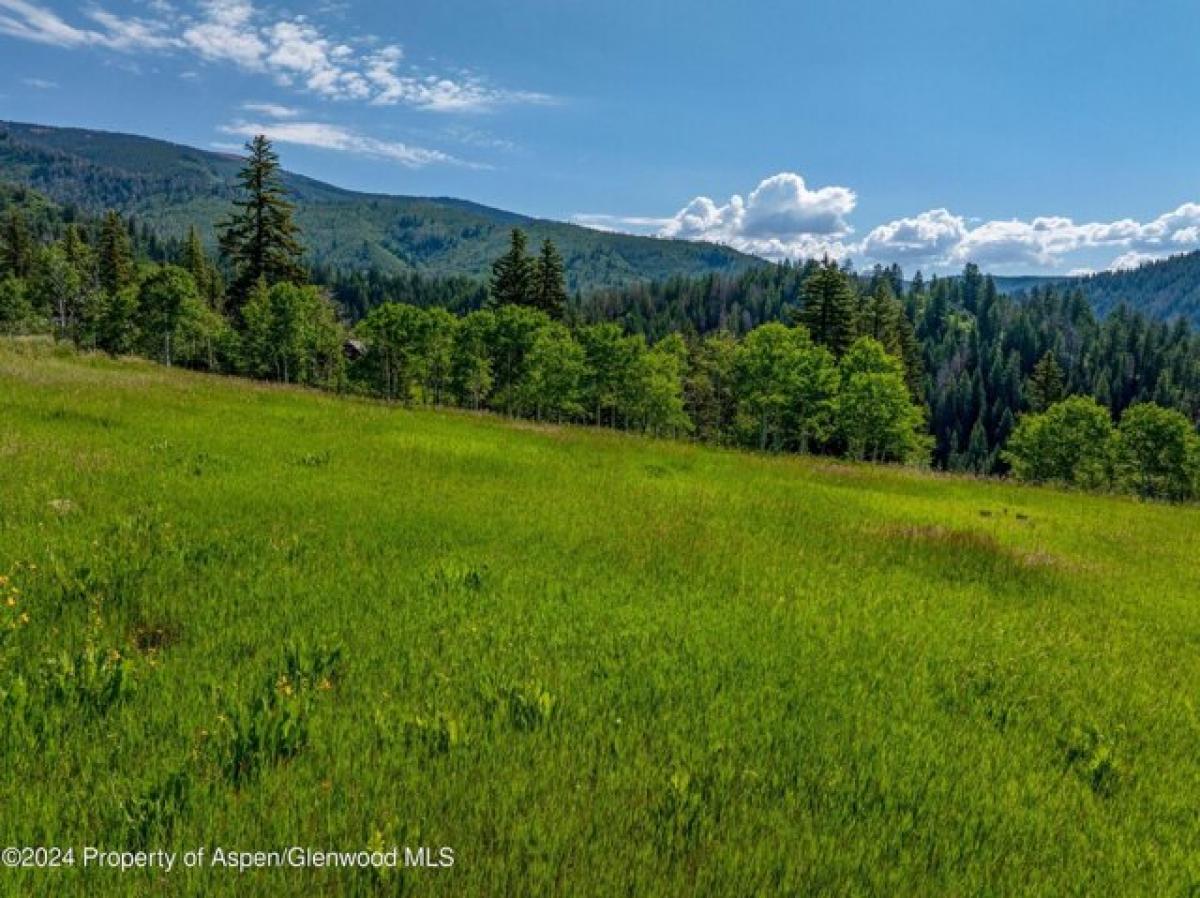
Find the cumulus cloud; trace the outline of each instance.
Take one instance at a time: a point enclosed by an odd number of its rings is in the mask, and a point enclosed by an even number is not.
[[[1178,252],[1200,248],[1200,203],[1187,203],[1146,222],[1125,218],[1107,222],[1078,222],[1062,215],[977,221],[941,207],[879,224],[857,240],[850,219],[857,202],[853,189],[834,186],[811,189],[799,174],[786,171],[763,180],[748,196],[733,195],[725,204],[701,195],[667,218],[577,213],[571,220],[589,227],[721,243],[770,259],[850,258],[861,263],[897,263],[910,268],[955,269],[970,261],[998,271],[1091,271],[1077,265],[1067,267],[1074,254],[1111,248],[1122,250],[1109,268],[1131,267]]]
[[[747,197],[735,194],[723,205],[706,196],[696,197],[673,216],[663,220],[657,231],[659,236],[722,243],[744,251],[771,258],[795,257],[805,255],[828,255],[839,258],[847,254],[850,246],[842,240],[853,232],[846,218],[855,208],[856,196],[851,189],[834,186],[810,189],[798,173],[783,172],[763,180]]]
[[[1187,203],[1146,223],[1127,218],[1108,222],[1077,223],[1069,217],[1055,216],[987,221],[969,228],[963,218],[941,209],[878,226],[867,235],[860,248],[862,255],[871,260],[906,262],[936,266],[957,266],[969,261],[992,267],[1053,269],[1062,265],[1074,252],[1114,247],[1127,250],[1109,267],[1136,265],[1171,252],[1200,247],[1200,204]]]
[[[162,0],[150,2],[156,19],[122,18],[98,7],[86,11],[87,25],[74,24],[34,0],[0,0],[0,33],[27,40],[66,48],[93,46],[126,53],[138,51],[188,52],[207,62],[230,64],[244,71],[271,76],[277,83],[334,100],[357,100],[383,106],[400,104],[435,112],[480,112],[511,104],[548,104],[556,101],[544,93],[498,88],[473,73],[433,74],[405,63],[401,48],[369,39],[354,41],[338,39],[303,15],[285,15],[247,0],[199,0],[186,12]]]
[[[898,262],[917,261],[947,257],[962,243],[968,232],[965,220],[943,208],[921,213],[913,217],[896,220],[877,227],[868,233],[861,244],[861,252],[868,257]]]
[[[1158,255],[1131,251],[1120,255],[1109,264],[1109,270],[1118,271],[1135,269],[1152,262],[1158,261],[1164,257]]]
[[[329,123],[281,121],[265,122],[238,121],[221,127],[222,133],[249,138],[263,133],[275,142],[305,146],[348,153],[391,161],[410,168],[418,168],[433,164],[469,165],[441,151],[414,146],[402,142],[377,139],[347,128]]]

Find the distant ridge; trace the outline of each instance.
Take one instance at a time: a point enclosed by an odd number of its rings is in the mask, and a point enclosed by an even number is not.
[[[537,219],[459,199],[359,193],[289,172],[284,179],[299,205],[298,216],[314,263],[342,270],[378,269],[389,274],[416,270],[427,274],[483,276],[506,247],[509,229],[517,225],[529,232],[532,243],[553,238],[565,258],[570,288],[587,290],[679,275],[735,274],[766,262],[724,246],[610,233],[565,223]],[[0,121],[0,180],[32,187],[56,201],[96,212],[112,207],[135,217],[164,236],[182,236],[194,224],[213,243],[213,224],[227,214],[240,161],[235,154],[213,152],[136,135]]]

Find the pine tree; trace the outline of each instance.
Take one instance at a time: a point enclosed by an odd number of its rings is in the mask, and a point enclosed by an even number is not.
[[[495,308],[507,305],[530,305],[533,297],[534,271],[535,263],[527,256],[527,237],[521,229],[513,228],[511,235],[510,250],[493,263],[489,292],[490,302]]]
[[[238,179],[246,196],[234,202],[236,209],[232,217],[221,225],[220,245],[222,253],[235,269],[235,279],[230,291],[235,309],[240,309],[253,285],[262,277],[269,285],[282,282],[300,283],[306,279],[301,260],[303,252],[299,230],[293,220],[293,207],[282,184],[278,157],[265,136],[259,135],[247,144],[248,157]]]
[[[183,251],[182,266],[191,273],[201,294],[211,308],[221,310],[223,289],[220,274],[207,256],[197,228],[191,226]]]
[[[549,314],[553,319],[562,319],[565,314],[568,297],[565,282],[564,266],[562,258],[551,240],[547,238],[543,243],[540,255],[533,266],[533,305]]]
[[[1062,370],[1052,352],[1047,352],[1035,366],[1029,380],[1029,394],[1031,406],[1035,412],[1042,412],[1065,397],[1066,393],[1064,377]]]
[[[854,339],[855,297],[849,279],[833,261],[827,260],[805,280],[803,288],[804,304],[799,316],[799,321],[806,326],[814,342],[825,346],[839,358],[848,349]]]
[[[106,294],[110,297],[114,296],[134,281],[134,264],[132,247],[127,230],[119,215],[111,210],[104,216],[100,236],[98,254],[98,271],[100,284]]]
[[[207,278],[208,264],[197,228],[193,225],[189,229],[188,237],[185,245],[183,257],[183,267],[191,273],[197,284],[203,290],[204,282]]]
[[[981,474],[988,473],[991,465],[991,456],[988,444],[986,430],[981,416],[975,423],[970,433],[965,460],[965,466],[968,470]]]
[[[23,279],[29,277],[33,267],[34,257],[34,244],[25,218],[20,209],[14,207],[10,211],[0,234],[0,270]]]

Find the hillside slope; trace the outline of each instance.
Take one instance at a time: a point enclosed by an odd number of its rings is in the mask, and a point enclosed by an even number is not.
[[[606,233],[559,222],[538,220],[456,199],[359,194],[288,172],[285,181],[299,204],[299,218],[313,262],[346,270],[376,267],[388,273],[416,270],[431,274],[483,276],[492,260],[505,250],[510,228],[520,225],[536,243],[547,236],[557,243],[566,260],[569,284],[575,290],[681,275],[738,272],[763,262],[728,248],[707,244]],[[134,215],[166,236],[181,236],[195,223],[212,243],[214,224],[228,214],[234,178],[240,164],[236,156],[205,151],[142,137],[89,130],[0,122],[0,179],[29,186],[62,203],[72,203],[94,212],[112,208]]]
[[[1200,326],[1200,252],[1192,252],[1145,264],[1135,269],[1097,273],[1074,282],[1099,312],[1107,313],[1123,302],[1154,317],[1166,320],[1177,318],[1188,319],[1193,325]]]
[[[1064,291],[1079,290],[1100,315],[1106,315],[1122,303],[1160,320],[1186,319],[1195,326],[1200,326],[1200,252],[1191,252],[1148,263],[1133,269],[1107,271],[1080,277],[1035,276],[994,278],[998,291],[1013,295],[1048,286]]]
[[[255,891],[283,894],[754,896],[758,895],[1025,896],[1186,894],[1197,885],[1195,818],[1200,778],[1191,689],[1200,678],[1200,571],[1194,561],[1200,511],[811,459],[774,458],[463,414],[425,412],[173,371],[139,361],[73,357],[36,344],[0,344],[0,572],[19,593],[0,615],[29,616],[0,647],[0,777],[8,844],[98,844],[112,847],[453,846],[455,867],[388,874],[278,869],[254,872]],[[74,870],[0,872],[0,894],[244,895],[247,880],[226,869],[127,874]]]

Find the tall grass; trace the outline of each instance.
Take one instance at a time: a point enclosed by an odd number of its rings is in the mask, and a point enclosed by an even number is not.
[[[0,663],[0,845],[101,845],[109,848],[453,846],[455,866],[380,873],[321,870],[117,872],[0,870],[0,894],[109,895],[1064,895],[1186,895],[1200,887],[1200,723],[1199,511],[876,467],[734,453],[584,430],[545,428],[459,413],[429,413],[165,370],[147,363],[72,356],[11,341],[0,345]]]

